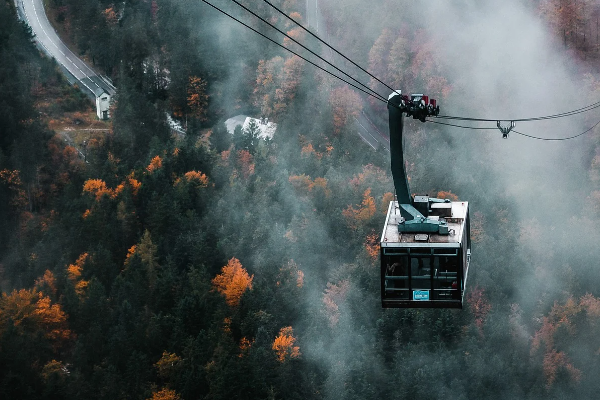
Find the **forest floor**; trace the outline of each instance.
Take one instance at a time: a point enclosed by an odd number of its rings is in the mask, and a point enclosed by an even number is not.
[[[102,121],[97,119],[95,114],[92,110],[91,112],[76,112],[64,113],[62,118],[48,121],[49,128],[62,136],[68,144],[76,148],[80,151],[85,147],[84,142],[89,142],[90,139],[103,139],[106,134],[112,130],[112,124],[108,121]]]

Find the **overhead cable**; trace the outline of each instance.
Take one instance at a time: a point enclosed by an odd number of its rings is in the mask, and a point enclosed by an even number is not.
[[[260,32],[223,10],[212,4],[206,0],[201,0],[206,4],[266,39],[317,68],[358,90],[380,101],[390,104],[384,97],[352,77],[299,43],[295,40],[240,4],[235,0],[231,0],[234,2],[305,49],[309,52],[368,89],[368,91],[352,83],[309,60]],[[544,116],[518,119],[484,118],[477,118],[452,116],[444,115],[435,117],[439,119],[452,120],[459,121],[486,122],[512,121],[510,123],[519,122],[528,122],[546,120],[566,117],[586,112],[600,107],[600,101],[581,108],[561,113]],[[395,90],[365,70],[308,30],[274,6],[267,0],[262,0],[302,28],[341,56],[385,86],[393,92],[397,90]],[[512,131],[522,136],[538,140],[555,141],[561,141],[573,139],[583,135],[591,130],[600,123],[599,121],[587,130],[577,135],[565,138],[548,138],[538,137],[513,130]],[[481,130],[493,130],[497,128],[473,127],[451,124],[428,120],[430,122],[464,129]]]
[[[447,123],[436,121],[430,120],[426,120],[426,122],[442,125],[454,127],[465,129],[478,130],[495,130],[498,128],[484,127],[473,127],[461,125],[458,125]]]
[[[267,0],[262,0],[276,10],[282,15],[312,36],[320,42],[348,61],[353,65],[358,68],[365,73],[375,80],[380,83],[393,92],[397,90],[391,87],[387,84],[356,63],[329,44],[323,40],[315,34],[306,28],[297,21],[289,16],[284,12]]]
[[[206,4],[232,19],[249,29],[280,47],[297,56],[312,65],[326,73],[355,88],[356,89],[378,100],[384,102],[388,101],[384,99],[379,95],[375,95],[355,85],[341,77],[333,73],[311,61],[302,56],[260,32],[233,16],[229,14],[225,11],[212,4],[206,0],[201,0]]]
[[[283,31],[278,28],[262,17],[258,15],[254,12],[236,0],[230,0],[242,8],[249,13],[263,22],[301,47],[339,72],[343,74],[366,89],[382,99],[382,100],[386,100],[386,98],[378,93],[374,90],[369,87],[368,85],[364,84],[325,59],[308,48]]]
[[[487,118],[474,118],[468,117],[446,116],[445,115],[437,116],[438,119],[457,120],[462,121],[485,122],[510,121],[515,122],[528,122],[545,120],[552,119],[561,118],[574,115],[593,110],[600,107],[600,102],[597,102],[578,109],[556,114],[546,116],[526,118],[517,119],[495,118],[491,119]]]
[[[512,132],[516,133],[525,137],[538,140],[547,141],[563,141],[573,139],[581,136],[589,132],[593,129],[599,124],[600,124],[600,120],[593,125],[593,126],[582,132],[576,135],[564,138],[547,138],[530,135],[514,130]]]
[[[513,129],[512,132],[523,136],[532,139],[546,141],[562,141],[574,139],[584,135],[589,132],[593,129],[600,124],[600,120],[594,124],[594,125],[582,132],[578,134],[569,137],[559,138],[548,138],[531,135],[520,132]],[[442,125],[454,127],[463,129],[480,130],[495,130],[498,128],[484,127],[474,127],[461,125],[457,125],[453,124],[430,120],[426,120],[426,122]]]

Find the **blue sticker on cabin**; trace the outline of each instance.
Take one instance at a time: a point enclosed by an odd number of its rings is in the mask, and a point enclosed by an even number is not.
[[[413,300],[416,301],[429,301],[429,290],[414,290],[413,293]]]

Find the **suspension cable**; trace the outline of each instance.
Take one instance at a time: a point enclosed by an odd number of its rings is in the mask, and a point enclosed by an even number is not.
[[[319,69],[358,90],[378,100],[389,104],[387,100],[381,95],[367,86],[333,65],[269,23],[265,20],[252,12],[235,0],[231,0],[252,14],[308,51],[361,85],[369,90],[369,91],[357,86],[352,83],[309,60],[253,28],[221,9],[206,0],[201,0],[206,4],[261,36]],[[544,116],[518,119],[480,118],[463,117],[443,115],[435,117],[441,119],[461,121],[484,122],[496,122],[500,121],[523,122],[528,122],[546,120],[566,117],[586,112],[600,107],[600,101],[581,108],[561,113]],[[331,49],[377,81],[381,83],[393,92],[397,91],[392,88],[364,69],[305,28],[292,18],[288,16],[267,0],[263,0],[273,8],[317,39]],[[600,122],[599,121],[591,127],[582,133],[566,138],[546,138],[530,135],[513,130],[517,134],[533,139],[549,141],[561,141],[573,139],[583,135],[597,126]],[[473,127],[445,123],[428,120],[428,122],[465,129],[480,130],[492,130],[497,128]]]
[[[297,21],[289,16],[284,12],[267,0],[262,0],[276,10],[282,15],[312,36],[320,42],[348,61],[353,65],[368,75],[375,80],[380,83],[393,92],[397,90],[391,87],[387,84],[356,63],[329,44],[323,40],[315,34],[306,28]]]
[[[545,141],[563,141],[573,139],[581,136],[589,132],[593,129],[599,124],[600,124],[600,120],[593,125],[593,126],[582,132],[576,135],[564,138],[547,138],[530,135],[514,130],[511,131],[513,132],[528,138]]]
[[[453,116],[444,116],[446,115],[439,116],[436,118],[451,120],[482,122],[510,121],[515,122],[528,122],[552,119],[560,118],[574,115],[593,110],[600,107],[600,101],[581,108],[561,113],[544,116],[527,118],[517,119],[496,118],[492,119],[484,118],[459,117]]]
[[[436,121],[430,120],[426,120],[426,122],[442,125],[454,127],[465,129],[478,130],[495,130],[498,128],[484,127],[473,127],[461,125],[458,125],[447,123]]]
[[[339,68],[302,44],[300,43],[289,35],[278,28],[262,17],[258,15],[236,0],[230,0],[255,17],[292,41],[307,51],[311,54],[324,62],[328,65],[332,67],[337,71],[341,73],[354,81],[363,87],[367,90],[373,93],[379,97],[383,100],[387,101],[385,97],[369,87],[368,85],[364,84]]]
[[[378,100],[384,102],[388,101],[384,99],[380,96],[377,96],[357,86],[337,75],[327,70],[302,56],[290,49],[284,46],[248,25],[240,20],[229,14],[225,11],[212,4],[206,0],[201,0],[206,4],[232,19],[249,29],[280,47],[293,54],[312,65],[326,73],[355,88],[356,89]]]

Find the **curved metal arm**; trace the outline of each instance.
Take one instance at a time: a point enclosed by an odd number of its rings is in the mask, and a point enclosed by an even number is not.
[[[391,162],[391,169],[397,198],[399,204],[412,204],[411,196],[405,168],[405,164],[403,156],[403,125],[404,111],[402,105],[403,101],[402,96],[398,91],[389,96],[387,108],[389,113],[390,144]]]

